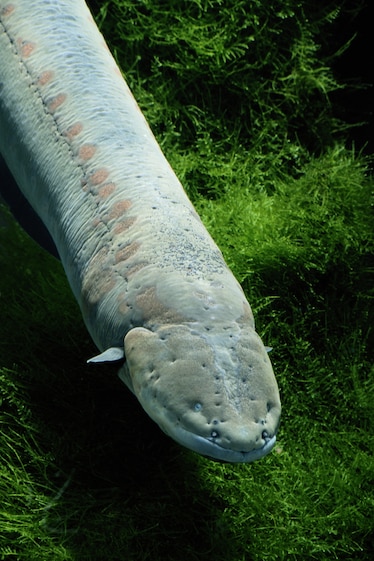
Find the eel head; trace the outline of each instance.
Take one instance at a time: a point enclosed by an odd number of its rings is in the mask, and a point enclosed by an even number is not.
[[[126,360],[120,371],[120,377],[133,392],[145,410],[164,432],[179,443],[196,452],[213,459],[229,462],[250,462],[264,456],[274,447],[281,409],[278,388],[267,352],[260,338],[251,326],[232,324],[218,325],[208,331],[197,324],[165,325],[153,331],[140,327],[132,328],[124,338],[124,349]]]

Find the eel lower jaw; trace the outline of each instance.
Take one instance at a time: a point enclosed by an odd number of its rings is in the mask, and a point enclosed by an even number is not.
[[[248,451],[238,451],[223,447],[218,444],[212,439],[208,439],[188,431],[180,426],[174,427],[168,430],[160,425],[160,427],[167,435],[180,444],[189,449],[203,456],[213,460],[230,463],[248,463],[262,458],[270,452],[276,443],[276,435],[271,437],[267,436],[264,438],[265,442],[262,447]]]
[[[263,446],[246,451],[240,451],[220,446],[213,438],[207,438],[187,430],[179,424],[173,424],[167,421],[165,414],[155,414],[154,410],[148,408],[146,403],[142,403],[134,390],[133,383],[125,362],[118,373],[120,378],[128,387],[140,401],[144,409],[157,424],[163,432],[179,444],[199,454],[212,460],[229,463],[248,463],[262,458],[268,454],[273,448],[276,442],[276,434],[279,423],[276,428],[273,436],[267,436],[266,431],[261,434],[264,441]]]

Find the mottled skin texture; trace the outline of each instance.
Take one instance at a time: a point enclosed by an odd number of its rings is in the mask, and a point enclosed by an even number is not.
[[[0,0],[0,150],[20,189],[47,227],[53,239],[90,334],[103,355],[93,360],[114,360],[126,356],[120,375],[152,418],[175,440],[204,455],[227,461],[250,461],[266,454],[274,445],[280,414],[279,393],[268,355],[254,328],[253,315],[241,288],[227,267],[219,250],[207,232],[162,153],[94,23],[85,3],[80,0]]]

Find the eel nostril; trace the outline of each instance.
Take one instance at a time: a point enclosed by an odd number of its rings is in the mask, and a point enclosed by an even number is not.
[[[262,437],[266,442],[271,439],[270,438],[270,437],[267,431],[264,430],[262,433]]]

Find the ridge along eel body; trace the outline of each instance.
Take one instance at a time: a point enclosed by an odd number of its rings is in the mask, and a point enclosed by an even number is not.
[[[278,388],[267,351],[255,330],[253,315],[240,286],[226,265],[220,251],[206,230],[156,141],[95,24],[83,0],[0,0],[0,151],[19,188],[47,228],[53,240],[88,329],[101,353],[91,361],[122,361],[119,374],[152,419],[174,440],[207,457],[228,462],[248,462],[265,456],[274,446],[281,410]]]

